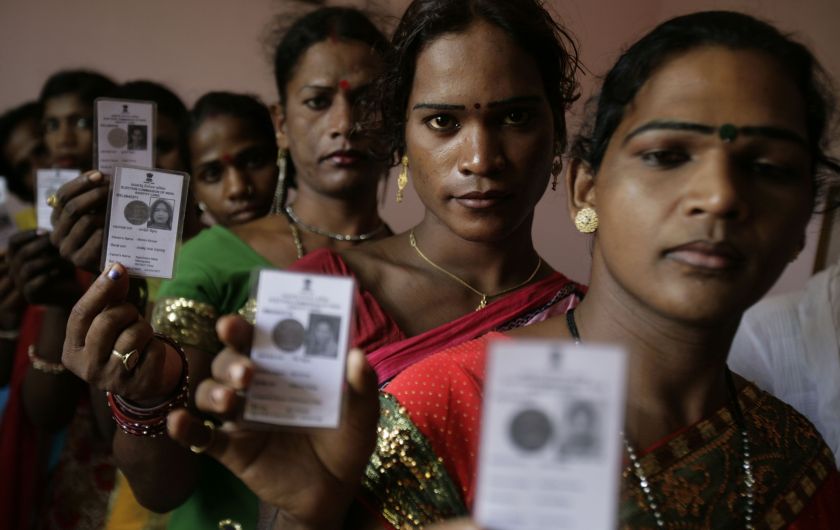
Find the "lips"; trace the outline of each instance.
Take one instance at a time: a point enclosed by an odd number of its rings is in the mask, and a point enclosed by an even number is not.
[[[454,196],[454,200],[462,206],[473,209],[481,209],[490,208],[499,204],[507,200],[512,195],[508,192],[497,190],[489,190],[487,191],[474,191]]]
[[[339,167],[344,167],[353,166],[367,159],[367,155],[361,151],[353,149],[343,149],[334,151],[324,156],[319,159],[320,162],[327,162]]]
[[[79,158],[74,155],[61,155],[55,157],[54,162],[54,166],[64,169],[78,168],[80,164],[79,163]]]
[[[717,271],[729,271],[739,268],[744,261],[744,256],[735,246],[728,242],[716,242],[700,240],[681,245],[670,249],[665,252],[666,257],[682,264],[695,268],[712,272]]]
[[[255,205],[252,206],[244,207],[232,212],[228,218],[239,223],[251,220],[261,216],[265,214]]]

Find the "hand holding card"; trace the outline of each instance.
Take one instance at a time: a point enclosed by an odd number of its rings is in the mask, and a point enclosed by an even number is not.
[[[48,169],[42,169],[37,171],[36,178],[36,204],[37,224],[39,228],[49,231],[53,229],[51,219],[53,207],[57,204],[58,196],[58,190],[65,184],[80,176],[80,171],[76,170]]]
[[[105,220],[109,191],[109,180],[101,172],[94,170],[85,173],[62,186],[56,193],[57,199],[53,208],[51,218],[53,229],[50,235],[50,240],[59,251],[60,255],[77,266],[91,272],[98,272],[101,258]]]
[[[624,413],[626,368],[626,352],[615,347],[552,342],[520,341],[496,341],[490,346],[484,399],[475,518],[483,526],[499,530],[535,530],[549,528],[568,530],[605,530],[615,528],[621,458],[620,433]]]
[[[361,351],[353,350],[347,355],[346,378],[343,372],[340,383],[344,388],[342,421],[337,429],[322,429],[289,431],[271,430],[238,421],[246,404],[241,392],[248,392],[255,382],[256,365],[248,356],[254,332],[254,328],[241,318],[229,316],[219,319],[216,332],[226,347],[214,360],[212,368],[213,377],[202,382],[196,391],[195,400],[198,409],[227,421],[222,427],[208,428],[202,420],[183,409],[170,414],[168,425],[170,437],[186,446],[191,446],[218,460],[242,480],[265,503],[279,508],[279,518],[294,522],[297,528],[340,528],[346,511],[358,489],[362,474],[374,447],[379,409],[377,379]]]
[[[185,173],[118,167],[113,178],[109,200],[106,226],[107,234],[103,247],[101,268],[105,268],[108,263],[117,262],[124,264],[132,276],[151,277],[169,279],[173,275],[177,247],[181,237],[188,189],[189,176]]]

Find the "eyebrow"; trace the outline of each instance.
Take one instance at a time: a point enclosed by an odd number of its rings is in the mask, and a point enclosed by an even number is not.
[[[623,140],[623,144],[625,144],[634,137],[645,132],[653,130],[668,130],[693,132],[708,135],[713,135],[721,128],[708,125],[686,122],[668,121],[656,120],[645,124],[630,132]],[[744,126],[742,127],[737,127],[737,132],[745,136],[769,138],[770,139],[790,141],[808,149],[808,144],[805,139],[795,132],[791,130],[779,127],[769,126]]]
[[[298,94],[304,90],[308,89],[328,91],[334,91],[337,89],[332,86],[320,85],[311,84],[305,85],[298,90]]]
[[[537,103],[542,99],[538,96],[532,95],[526,96],[517,96],[501,100],[493,101],[487,104],[487,108],[495,108],[509,105],[527,103]],[[466,105],[441,103],[418,103],[413,106],[412,110],[424,109],[441,110],[466,110]]]

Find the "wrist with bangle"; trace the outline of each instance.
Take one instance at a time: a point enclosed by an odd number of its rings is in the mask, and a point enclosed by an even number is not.
[[[166,420],[168,413],[177,408],[187,407],[189,395],[189,377],[187,356],[183,349],[175,340],[168,336],[160,333],[155,333],[155,338],[162,341],[173,348],[180,357],[182,369],[180,382],[173,395],[161,403],[151,407],[141,406],[111,392],[106,392],[108,402],[114,420],[124,433],[136,436],[156,437],[166,432]]]
[[[61,362],[57,362],[57,363],[49,361],[37,355],[35,344],[30,344],[27,349],[27,355],[33,369],[48,374],[60,374],[66,371],[66,369]]]

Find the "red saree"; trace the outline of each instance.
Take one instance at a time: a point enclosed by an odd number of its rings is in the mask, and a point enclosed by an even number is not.
[[[396,528],[418,528],[435,521],[465,514],[473,503],[487,342],[505,336],[493,333],[434,355],[406,370],[383,391],[378,443],[365,477],[366,504],[377,506],[380,514]],[[749,383],[738,395],[751,437],[755,480],[755,528],[788,528],[798,530],[840,528],[840,479],[830,450],[810,423],[795,410]],[[716,528],[743,527],[740,478],[740,469],[738,429],[727,407],[652,446],[640,459],[646,475],[667,505],[660,508],[666,521],[675,521],[673,528]],[[655,528],[655,522],[629,466],[624,469],[619,515],[621,528]]]
[[[446,324],[412,337],[407,337],[390,316],[386,314],[370,292],[357,287],[354,298],[355,313],[351,327],[354,345],[367,352],[368,359],[378,374],[380,383],[386,383],[406,368],[434,353],[483,335],[494,330],[506,330],[541,321],[555,314],[563,314],[581,298],[585,288],[571,281],[560,273],[555,273],[544,279],[527,286],[492,302],[481,311],[472,312]],[[288,269],[294,271],[356,277],[339,255],[328,249],[319,249],[307,255]]]

